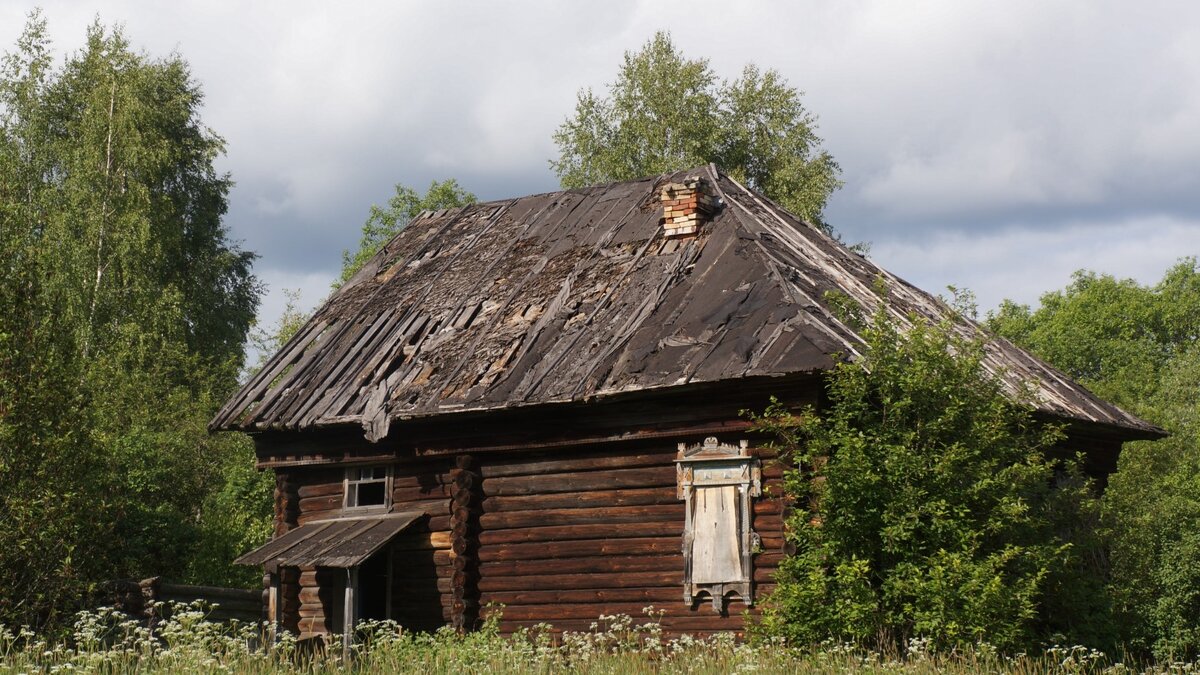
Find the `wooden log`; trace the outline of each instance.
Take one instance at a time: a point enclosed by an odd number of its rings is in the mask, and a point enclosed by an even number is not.
[[[753,565],[755,570],[762,569],[772,569],[777,568],[784,558],[784,553],[776,551],[774,552],[765,552],[757,554],[753,558]]]
[[[483,514],[480,518],[480,527],[486,530],[495,530],[536,526],[567,525],[609,523],[639,523],[653,520],[683,523],[685,514],[685,506],[683,502],[672,504],[583,508],[574,508],[555,510],[514,511]]]
[[[677,551],[670,555],[612,556],[493,562],[481,563],[479,569],[481,576],[507,576],[534,575],[550,573],[587,573],[602,572],[663,571],[682,568],[684,564],[682,554]]]
[[[210,599],[185,596],[159,596],[161,602],[189,604],[199,601],[209,608],[217,608],[229,611],[262,611],[262,599],[258,598],[249,600],[243,599],[215,598]]]
[[[561,590],[591,588],[626,588],[656,586],[679,586],[682,592],[683,576],[683,568],[677,570],[644,572],[577,574],[546,574],[531,576],[493,577],[481,577],[478,583],[480,592],[499,591],[543,590]]]
[[[770,583],[774,584],[778,570],[778,566],[756,566],[753,573],[753,578],[756,583]]]
[[[449,532],[433,532],[399,536],[394,541],[393,546],[394,550],[401,550],[405,551],[416,550],[449,549],[451,536]]]
[[[500,591],[481,593],[480,602],[485,605],[490,602],[507,606],[533,604],[578,603],[609,603],[628,602],[653,603],[682,602],[683,588],[679,587],[661,587],[618,589],[589,589],[525,591]]]
[[[787,468],[777,461],[763,461],[761,468],[761,475],[764,481],[770,480],[781,479],[784,473]]]
[[[403,579],[408,581],[419,582],[431,582],[438,579],[450,578],[455,571],[453,566],[405,566],[395,565],[393,573],[393,578],[397,580]]]
[[[427,551],[395,549],[394,568],[397,570],[410,568],[419,569],[448,566],[452,565],[455,557],[452,552],[446,549],[432,549]]]
[[[164,597],[215,600],[221,598],[244,601],[258,601],[261,596],[261,591],[235,588],[160,583],[159,588],[159,596]]]
[[[570,493],[601,490],[606,491],[616,489],[674,486],[676,482],[676,470],[674,466],[595,471],[578,473],[505,477],[485,480],[483,485],[484,495],[491,496],[537,495],[552,493]]]
[[[505,460],[490,462],[481,467],[480,472],[485,479],[526,475],[539,475],[616,468],[630,468],[654,466],[672,466],[676,451],[672,450],[665,452],[632,455],[626,454],[615,454],[610,451],[602,455],[586,457],[574,457],[567,459],[540,459],[535,461]]]
[[[593,524],[534,527],[480,532],[479,538],[480,546],[533,542],[555,542],[606,538],[611,539],[640,537],[682,535],[683,521],[673,521],[666,522],[646,522],[611,524]]]
[[[323,512],[337,510],[343,507],[343,496],[339,493],[337,494],[304,498],[299,499],[300,513],[306,515],[318,512]]]
[[[785,539],[781,537],[765,536],[760,536],[761,544],[763,551],[779,551],[784,549]]]
[[[563,494],[559,493],[522,496],[488,496],[483,500],[482,509],[485,514],[495,512],[545,510],[572,508],[587,508],[680,503],[673,485],[669,487],[618,489],[606,492],[587,492],[576,494]]]
[[[405,602],[408,602],[410,597],[419,597],[434,596],[451,593],[453,583],[452,576],[452,570],[443,575],[432,577],[421,577],[417,578],[405,576],[399,576],[393,579],[393,586],[406,589],[404,594]]]
[[[343,489],[343,482],[339,480],[335,482],[306,485],[302,486],[297,489],[298,496],[302,499],[313,497],[317,497],[335,495],[342,495]]]
[[[433,630],[447,624],[452,617],[452,609],[436,607],[427,611],[406,610],[398,613],[394,610],[393,614],[396,621],[406,628],[413,630]]]
[[[784,501],[780,499],[763,498],[753,500],[752,505],[753,512],[756,516],[761,515],[767,515],[782,514],[785,506]]]
[[[323,636],[329,633],[324,618],[310,617],[302,617],[299,621],[298,627],[299,629],[299,639],[303,640],[315,637]]]
[[[768,532],[772,532],[781,533],[784,528],[784,523],[782,517],[775,515],[756,515],[753,519],[753,528],[761,533]]]
[[[681,551],[681,542],[679,536],[619,539],[580,540],[481,546],[479,552],[479,561],[505,561],[581,557],[608,555],[620,556],[627,555],[677,553]]]
[[[712,612],[710,604],[704,603],[696,610],[688,610],[679,598],[666,604],[654,604],[646,602],[605,603],[591,604],[560,603],[536,605],[531,604],[506,606],[501,611],[502,621],[541,620],[556,624],[562,620],[586,620],[597,621],[601,615],[625,614],[636,619],[648,621],[649,617],[644,613],[645,608],[652,605],[656,610],[666,610],[662,622],[665,626],[669,620],[692,618],[705,620],[697,623],[709,623],[715,628],[732,622],[734,616],[722,617],[714,613],[710,617],[696,616],[697,612]],[[741,603],[730,603],[731,609]],[[692,612],[684,617],[682,612]]]
[[[392,480],[393,488],[427,488],[434,485],[446,487],[451,483],[449,472],[443,467],[439,469],[420,470],[420,467],[412,467],[412,473],[406,475],[395,473]]]
[[[299,609],[298,612],[302,620],[306,618],[325,618],[325,608],[320,605],[314,605],[302,604]]]
[[[451,492],[449,486],[443,485],[428,486],[405,488],[397,488],[392,490],[392,498],[394,503],[427,501],[435,499],[449,499]]]
[[[423,500],[411,502],[393,502],[393,511],[398,512],[420,512],[428,514],[432,518],[436,518],[450,515],[450,500],[447,498],[438,498],[430,500]]]
[[[456,559],[451,579],[450,625],[459,632],[465,632],[475,625],[478,615],[477,558],[478,538],[472,535],[478,531],[479,505],[482,498],[480,485],[481,479],[475,468],[476,462],[471,455],[460,455],[455,458],[455,467],[450,473],[453,488],[450,524],[451,536],[451,549]]]
[[[735,602],[729,606],[729,616],[723,617],[718,615],[687,617],[664,617],[660,624],[664,629],[664,634],[695,633],[700,632],[713,633],[717,632],[726,633],[730,632],[741,633],[746,627],[741,613],[743,606]],[[550,623],[553,631],[589,632],[598,619],[556,619],[508,620],[502,618],[499,627],[501,633],[511,633],[523,628],[532,628],[539,623]],[[649,624],[651,620],[643,615],[633,616],[635,625]],[[711,612],[710,607],[705,610]]]

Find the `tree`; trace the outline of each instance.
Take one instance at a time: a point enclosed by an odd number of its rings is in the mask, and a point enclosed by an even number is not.
[[[791,467],[785,474],[785,492],[803,506],[787,521],[795,553],[781,563],[777,589],[767,601],[763,628],[805,645],[831,638],[902,648],[910,637],[930,638],[941,649],[984,641],[1006,650],[1024,647],[1052,634],[1077,632],[1070,615],[1080,607],[1062,608],[1052,596],[1087,597],[1077,584],[1098,584],[1081,554],[1089,545],[1083,524],[1096,505],[1074,461],[1056,462],[1047,453],[1063,437],[1059,427],[1035,423],[1030,406],[1008,399],[999,380],[983,368],[983,339],[963,337],[949,319],[935,324],[911,315],[912,328],[902,332],[882,309],[861,330],[867,345],[862,361],[837,365],[828,378],[829,405],[821,410],[788,411],[777,403],[755,420],[759,429],[775,436]]]
[[[579,91],[574,115],[563,122],[554,135],[560,157],[549,162],[566,189],[686,169],[710,161],[815,224],[825,227],[821,214],[831,193],[840,186],[838,166],[829,153],[819,148],[821,140],[815,135],[816,118],[803,107],[800,94],[777,72],[748,64],[736,81],[719,83],[706,59],[688,60],[677,50],[668,33],[659,32],[636,53],[628,52],[607,97],[599,97],[589,89]]]
[[[104,579],[154,573],[183,576],[191,560],[204,555],[194,537],[206,495],[221,488],[227,458],[246,449],[245,437],[208,437],[204,423],[236,383],[244,340],[257,306],[260,286],[250,270],[255,256],[231,243],[222,221],[231,180],[212,166],[224,143],[198,119],[202,95],[181,56],[156,59],[132,51],[121,30],[106,30],[97,22],[88,31],[85,47],[54,69],[44,20],[35,11],[0,73],[0,305],[0,444],[0,511],[0,623],[51,621]]]
[[[1077,272],[1068,288],[1044,294],[1036,310],[1007,301],[988,318],[989,327],[1046,359],[1100,395],[1172,432],[1165,440],[1127,444],[1103,499],[1103,517],[1111,550],[1111,587],[1125,632],[1123,638],[1131,647],[1155,651],[1160,657],[1184,658],[1200,654],[1200,597],[1194,590],[1200,582],[1200,546],[1194,534],[1200,530],[1200,412],[1195,401],[1200,382],[1200,269],[1195,258],[1186,258],[1167,270],[1159,284],[1149,286],[1087,271]]]
[[[343,250],[343,266],[341,275],[333,286],[339,287],[351,278],[385,244],[422,211],[465,206],[477,201],[476,196],[462,188],[455,179],[447,179],[441,182],[433,181],[424,195],[420,195],[414,190],[401,184],[395,186],[395,195],[389,199],[386,207],[372,206],[367,220],[363,226],[359,247],[356,251]]]

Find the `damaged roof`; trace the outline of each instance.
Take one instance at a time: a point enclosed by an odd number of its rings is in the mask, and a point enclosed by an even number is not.
[[[910,313],[934,319],[951,312],[940,300],[893,275],[710,165],[671,175],[477,204],[419,215],[326,302],[298,332],[215,416],[210,429],[305,429],[348,424],[361,425],[370,441],[385,437],[392,422],[403,418],[581,400],[627,392],[757,376],[776,376],[828,370],[841,358],[857,358],[863,339],[831,309],[826,292],[837,291],[871,312],[880,305],[882,286],[889,311],[904,322]],[[1163,431],[1100,399],[1046,363],[1001,338],[989,341],[985,366],[1002,375],[1013,390],[1030,382],[1039,410],[1062,418],[1113,427],[1130,437],[1158,437]],[[706,180],[719,208],[694,237],[666,237],[659,188],[696,177]],[[979,330],[963,318],[963,330]]]

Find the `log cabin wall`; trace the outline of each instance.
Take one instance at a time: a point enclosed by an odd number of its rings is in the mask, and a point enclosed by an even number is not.
[[[707,599],[688,606],[684,601],[684,559],[682,547],[686,505],[676,495],[675,442],[658,441],[582,451],[578,449],[486,457],[480,464],[483,497],[479,539],[479,597],[485,617],[494,606],[503,605],[500,629],[507,633],[539,623],[550,623],[558,630],[585,630],[603,614],[626,614],[639,619],[648,605],[663,613],[661,623],[666,635],[743,631],[745,604],[731,599],[725,616],[716,613]],[[748,613],[757,614],[760,601],[773,587],[773,576],[784,550],[780,467],[765,448],[754,448],[751,453],[763,459],[764,496],[754,502],[752,527],[762,539],[762,551],[754,556],[755,603]]]
[[[396,537],[390,547],[393,563],[392,606],[394,618],[407,629],[431,631],[450,621],[455,598],[451,585],[454,569],[451,551],[452,499],[454,488],[454,460],[450,458],[424,458],[393,464],[392,503],[394,511],[423,511],[431,515],[429,519]],[[298,467],[278,470],[276,480],[275,532],[278,536],[299,525],[344,515],[344,467]],[[337,633],[334,619],[344,582],[339,570],[281,568],[281,625],[304,639]]]

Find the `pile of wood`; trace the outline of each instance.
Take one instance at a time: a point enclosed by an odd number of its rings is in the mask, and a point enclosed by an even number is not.
[[[716,210],[716,201],[712,195],[712,191],[707,181],[699,177],[690,177],[681,182],[671,182],[661,187],[660,198],[663,205],[663,226],[667,237],[695,234],[703,223],[708,221]]]

